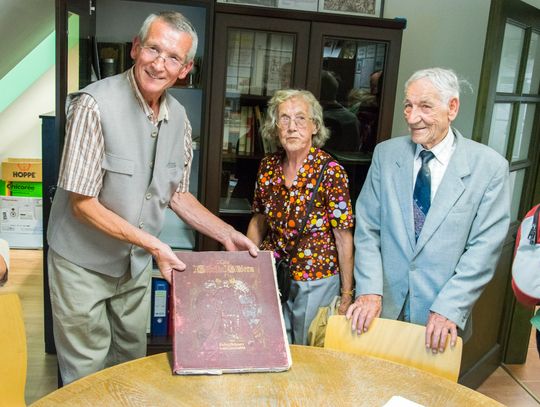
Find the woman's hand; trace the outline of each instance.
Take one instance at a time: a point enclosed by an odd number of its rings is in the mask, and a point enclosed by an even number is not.
[[[342,294],[341,297],[341,302],[339,307],[338,308],[338,314],[341,315],[345,315],[348,308],[352,303],[352,294]]]

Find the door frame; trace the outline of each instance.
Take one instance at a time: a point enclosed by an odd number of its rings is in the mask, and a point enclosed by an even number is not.
[[[64,141],[66,116],[64,108],[68,90],[68,22],[69,12],[75,12],[81,17],[80,26],[84,28],[88,35],[95,35],[95,0],[55,0],[55,33],[56,37],[55,52],[55,78],[56,82],[55,91],[55,140],[47,145],[56,151],[47,151],[49,159],[61,157]],[[52,321],[52,312],[50,300],[47,266],[48,252],[48,243],[46,239],[49,215],[55,188],[45,188],[43,203],[43,259],[44,309],[44,336],[45,352],[51,354],[56,353],[53,334]],[[58,173],[59,162],[55,162],[55,168],[48,168],[43,171],[51,174],[52,178],[46,181],[56,184]]]
[[[504,301],[504,308],[499,333],[500,354],[499,361],[506,363],[524,363],[528,349],[531,327],[529,320],[534,310],[527,309],[517,303],[511,287],[511,259],[519,222],[527,211],[536,203],[540,201],[540,138],[539,134],[540,126],[540,102],[536,108],[528,159],[531,163],[529,170],[526,174],[518,212],[518,219],[511,223],[499,267],[505,270],[498,270],[506,274],[505,292],[500,294]],[[506,23],[510,22],[520,26],[531,27],[540,32],[540,10],[520,0],[493,0],[490,12],[475,118],[473,135],[475,140],[487,144],[489,137],[491,120],[497,96],[496,88],[501,58],[504,34]],[[528,45],[523,50],[522,59],[527,57]],[[511,169],[518,169],[519,163],[511,164]],[[507,149],[512,152],[512,138]],[[512,127],[509,132],[514,132]]]

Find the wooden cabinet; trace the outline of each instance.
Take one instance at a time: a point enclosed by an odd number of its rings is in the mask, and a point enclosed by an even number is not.
[[[222,4],[216,4],[213,38],[213,62],[210,95],[211,100],[208,141],[205,151],[205,176],[202,180],[204,203],[212,211],[244,233],[251,216],[250,210],[258,167],[262,156],[275,148],[262,141],[260,134],[267,103],[275,90],[283,88],[301,88],[310,90],[322,103],[326,125],[332,133],[326,149],[344,165],[349,175],[352,199],[356,199],[366,175],[374,145],[390,136],[394,106],[403,21],[343,16],[315,13]],[[218,245],[210,239],[202,238],[201,250],[218,249]]]

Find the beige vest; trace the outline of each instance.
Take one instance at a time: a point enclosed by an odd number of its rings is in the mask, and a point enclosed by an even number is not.
[[[125,73],[93,83],[79,92],[91,95],[98,103],[104,138],[105,152],[101,166],[104,173],[103,186],[97,197],[100,203],[132,224],[157,237],[163,226],[164,212],[181,179],[184,166],[184,131],[186,116],[184,107],[175,99],[166,93],[169,115],[168,120],[163,120],[160,126],[154,126],[145,115],[137,100]],[[118,277],[129,271],[133,277],[143,271],[151,260],[151,255],[141,248],[111,237],[93,227],[81,222],[74,217],[69,200],[69,192],[58,187],[52,206],[47,235],[49,246],[60,255],[75,264],[109,276]]]

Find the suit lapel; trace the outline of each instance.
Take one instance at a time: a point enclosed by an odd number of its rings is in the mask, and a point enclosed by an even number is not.
[[[393,179],[397,198],[399,202],[405,227],[412,250],[414,250],[415,245],[414,224],[412,204],[413,182],[412,178],[415,147],[414,143],[410,142],[410,147],[405,153],[400,155],[396,160],[393,170]]]
[[[418,253],[425,245],[446,217],[459,198],[465,190],[465,186],[462,179],[471,173],[467,159],[466,150],[463,137],[457,130],[452,129],[456,137],[456,147],[431,206],[416,245],[415,253]]]

